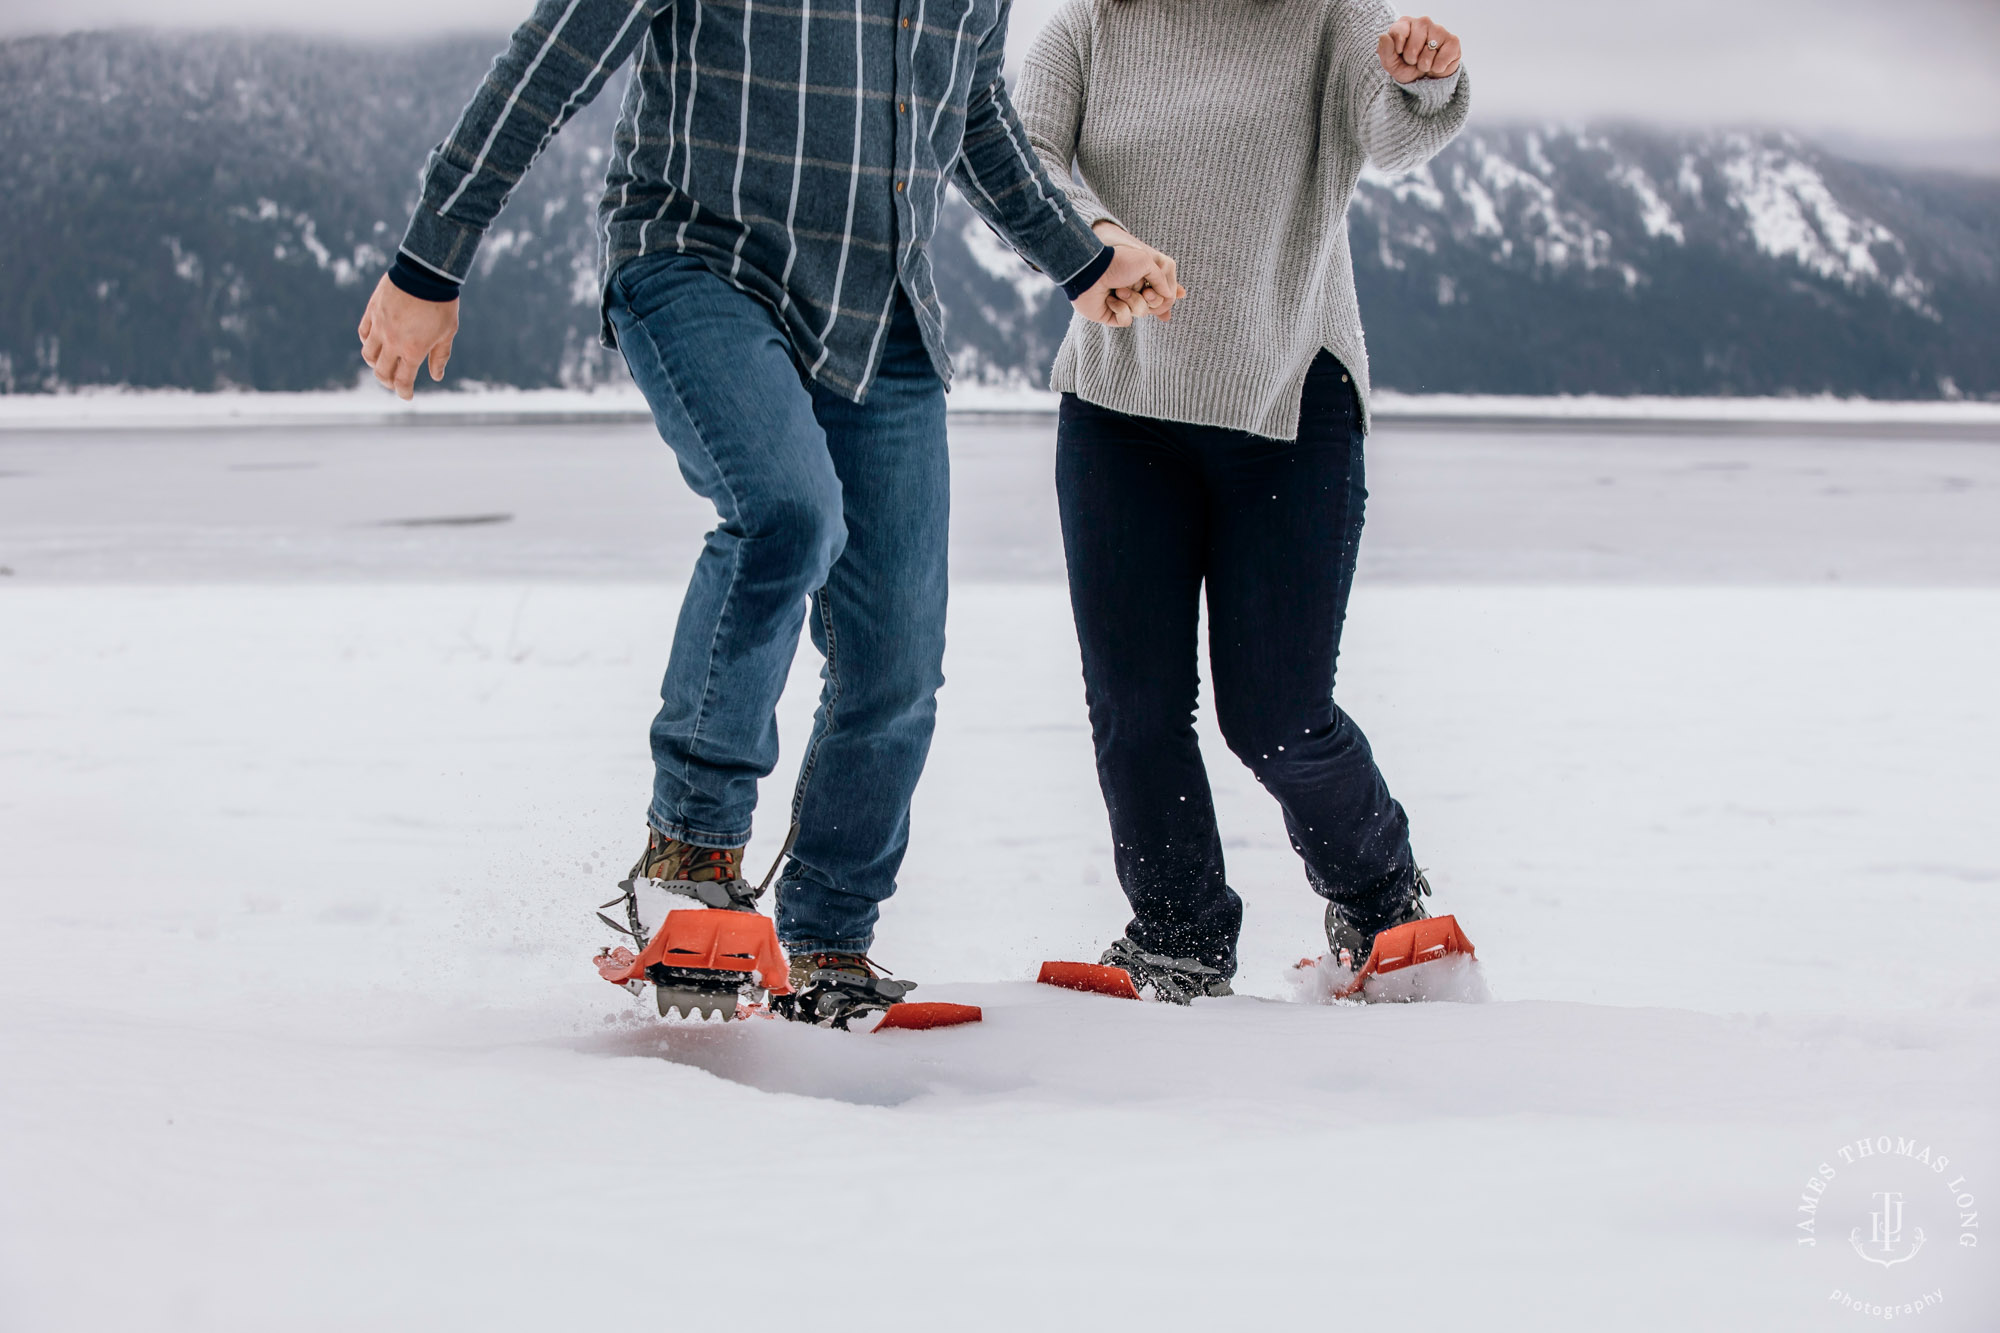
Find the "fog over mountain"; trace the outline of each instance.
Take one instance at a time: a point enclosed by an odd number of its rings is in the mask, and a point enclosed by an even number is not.
[[[1885,397],[2000,396],[2000,182],[1854,163],[1787,136],[1610,126],[1506,127],[1480,123],[1426,171],[1398,180],[1368,176],[1356,197],[1350,232],[1377,383],[1411,391],[1727,394],[1834,393]],[[352,383],[359,371],[353,325],[414,200],[424,150],[446,132],[498,45],[492,36],[440,39],[391,50],[311,37],[121,33],[22,38],[0,43],[0,393],[100,384],[297,389]],[[597,347],[595,209],[616,100],[614,87],[559,137],[496,224],[477,261],[454,378],[529,386],[588,385],[624,375],[616,356]],[[1067,321],[1067,305],[955,200],[935,244],[934,258],[960,371],[989,382],[1040,383]]]

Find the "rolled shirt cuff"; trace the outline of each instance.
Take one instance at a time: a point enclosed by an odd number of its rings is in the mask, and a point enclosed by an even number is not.
[[[1062,211],[1067,215],[1064,224],[1043,234],[1014,236],[1012,240],[1018,252],[1038,271],[1064,287],[1097,259],[1105,244],[1074,209],[1066,206]]]
[[[1115,256],[1113,247],[1103,244],[1098,255],[1062,284],[1066,297],[1073,302],[1095,286],[1109,268]]]
[[[399,253],[388,272],[390,282],[407,294],[422,300],[442,303],[458,299],[462,284],[443,277],[413,261],[409,256]]]
[[[414,211],[399,250],[401,255],[412,260],[419,266],[448,281],[463,282],[468,275],[473,258],[483,234],[481,230],[465,226],[442,215],[425,202],[420,202]]]

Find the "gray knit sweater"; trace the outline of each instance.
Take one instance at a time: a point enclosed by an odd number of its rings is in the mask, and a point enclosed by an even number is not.
[[[1365,161],[1390,174],[1415,169],[1443,149],[1468,119],[1470,83],[1463,69],[1451,78],[1398,86],[1379,66],[1376,40],[1395,18],[1382,0],[1069,0],[1033,44],[1013,96],[1035,149],[1088,223],[1108,218],[1176,259],[1188,296],[1168,323],[1148,318],[1118,330],[1075,317],[1053,367],[1052,388],[1128,414],[1238,429],[1273,438],[1295,439],[1304,377],[1321,347],[1329,350],[1352,372],[1366,413],[1369,372],[1347,240],[1346,211]]]

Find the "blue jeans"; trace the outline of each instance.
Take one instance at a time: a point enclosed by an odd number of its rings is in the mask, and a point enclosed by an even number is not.
[[[1226,882],[1221,838],[1193,723],[1198,691],[1197,639],[1200,598],[1207,593],[1210,659],[1217,720],[1228,746],[1278,801],[1311,887],[1343,907],[1364,930],[1388,924],[1413,897],[1416,872],[1405,811],[1392,796],[1360,728],[1333,700],[1335,670],[1365,509],[1364,442],[1355,392],[1338,360],[1322,351],[1306,378],[1298,439],[1282,442],[1236,431],[1127,416],[1066,395],[1062,402],[1056,466],[1059,506],[1100,782],[1109,812],[1117,874],[1134,913],[1127,935],[1146,950],[1199,960],[1233,974],[1243,903]]]
[[[775,712],[808,610],[813,642],[825,659],[816,722],[804,750],[791,812],[800,832],[778,887],[775,914],[780,938],[790,950],[866,950],[907,848],[910,801],[931,744],[944,647],[949,481],[944,394],[909,305],[900,295],[883,343],[880,375],[860,406],[811,382],[796,364],[787,335],[773,312],[690,257],[666,254],[630,260],[613,275],[606,306],[625,359],[689,485],[715,505],[720,522],[707,536],[682,606],[651,737],[655,782],[648,822],[662,834],[704,847],[741,847],[749,840],[758,780],[770,774],[779,755]]]

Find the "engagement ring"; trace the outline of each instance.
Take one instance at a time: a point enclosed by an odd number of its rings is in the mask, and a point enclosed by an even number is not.
[[[1432,50],[1436,50],[1440,49],[1440,43],[1434,39],[1427,42],[1427,47]]]

